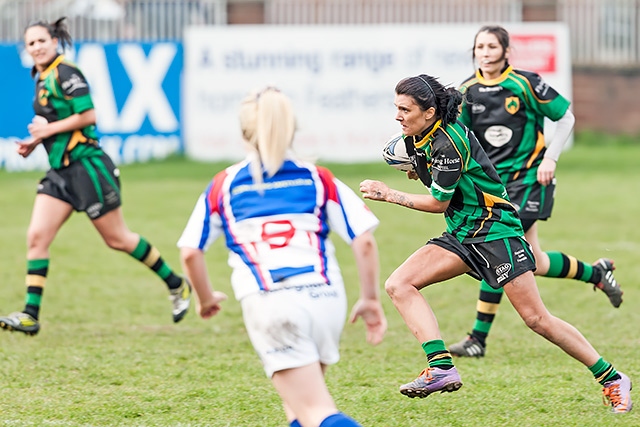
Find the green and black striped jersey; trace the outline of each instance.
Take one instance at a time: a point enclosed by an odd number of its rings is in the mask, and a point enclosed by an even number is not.
[[[51,123],[94,108],[87,81],[79,69],[73,64],[66,62],[63,55],[59,55],[44,71],[35,75],[36,85],[36,93],[34,101],[34,110],[36,115],[44,117]],[[102,151],[99,146],[95,126],[91,125],[80,130],[56,134],[44,140],[43,144],[48,154],[50,166],[54,169],[59,169],[66,166],[71,162],[88,157],[101,155]]]
[[[537,169],[546,151],[544,137],[544,120],[546,116],[553,121],[559,120],[569,108],[570,102],[559,94],[536,73],[514,69],[509,65],[498,78],[490,80],[484,79],[478,70],[473,76],[463,83],[460,89],[466,96],[461,108],[459,120],[473,131],[495,167],[498,173],[505,183],[520,179],[525,184],[534,183],[537,179]]]
[[[510,237],[523,236],[524,233],[515,207],[510,203],[506,190],[489,159],[472,132],[460,122],[449,124],[443,128],[441,121],[437,122],[421,136],[405,137],[405,142],[413,143],[417,157],[423,157],[422,161],[414,161],[414,168],[422,169],[416,171],[425,185],[430,188],[431,193],[438,201],[451,201],[444,215],[448,231],[462,243],[477,243]]]

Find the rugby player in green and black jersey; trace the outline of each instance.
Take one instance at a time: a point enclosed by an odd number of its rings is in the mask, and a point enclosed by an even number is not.
[[[467,95],[461,108],[460,121],[473,130],[506,186],[511,201],[518,209],[527,241],[532,245],[537,267],[535,274],[548,277],[575,279],[591,284],[605,293],[614,307],[620,307],[623,292],[613,276],[614,262],[602,257],[591,265],[559,251],[543,251],[539,243],[537,221],[550,218],[554,200],[556,163],[572,129],[575,119],[569,107],[570,102],[550,86],[536,73],[514,69],[509,63],[510,48],[508,31],[499,26],[484,26],[475,36],[473,56],[479,67],[474,75],[463,83],[460,90]],[[503,290],[491,288],[485,281],[481,282],[475,322],[471,333],[464,339],[448,348],[453,355],[465,357],[484,357],[486,349],[486,340],[499,306]],[[557,122],[556,130],[550,141],[544,141],[544,118]]]
[[[367,199],[388,202],[429,213],[444,213],[447,227],[443,235],[429,240],[392,273],[385,283],[386,290],[409,329],[421,344],[427,358],[428,365],[415,380],[400,387],[400,392],[409,397],[425,397],[436,392],[454,392],[462,386],[461,378],[441,336],[436,318],[429,304],[420,292],[424,287],[450,279],[473,270],[494,289],[502,288],[516,310],[528,327],[554,344],[587,367],[604,388],[605,395],[609,398],[614,412],[628,412],[632,406],[630,394],[631,380],[604,360],[580,332],[573,326],[549,313],[540,297],[534,276],[535,260],[531,247],[524,238],[524,232],[517,213],[494,167],[472,132],[457,119],[463,95],[454,88],[446,88],[430,75],[422,74],[401,80],[395,87],[396,120],[400,122],[405,139],[413,144],[417,153],[423,155],[424,162],[414,162],[415,171],[408,173],[409,178],[421,177],[421,181],[429,187],[431,194],[412,194],[390,188],[382,181],[366,180],[360,184],[360,190]]]
[[[163,259],[158,250],[142,237],[127,228],[122,214],[119,175],[119,171],[105,152],[100,148],[95,129],[96,117],[87,81],[79,69],[64,58],[57,50],[71,44],[71,37],[62,17],[53,23],[40,21],[29,24],[24,33],[25,48],[35,62],[32,72],[36,85],[34,104],[35,116],[28,128],[30,135],[28,140],[18,142],[17,152],[24,157],[29,156],[38,145],[42,144],[46,150],[51,168],[39,183],[27,235],[26,303],[23,310],[0,318],[0,328],[35,336],[40,330],[40,310],[49,264],[49,248],[61,227],[75,210],[85,212],[109,248],[127,253],[153,270],[166,284],[172,304],[172,314],[174,322],[180,321],[188,311],[192,288],[187,280],[174,272]]]

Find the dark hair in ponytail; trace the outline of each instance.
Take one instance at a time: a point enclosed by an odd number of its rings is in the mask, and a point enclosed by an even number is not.
[[[395,92],[399,95],[407,95],[412,97],[423,112],[432,107],[436,109],[436,118],[441,119],[443,123],[443,126],[456,121],[459,113],[459,107],[463,99],[463,95],[456,89],[452,87],[446,87],[439,82],[436,78],[425,74],[422,74],[418,76],[405,78],[396,85]]]
[[[29,28],[36,27],[40,27],[45,28],[51,37],[58,39],[60,47],[64,50],[65,46],[72,46],[72,38],[68,29],[67,25],[63,22],[67,17],[61,17],[52,23],[42,20],[30,22],[24,29],[23,36]],[[31,76],[34,77],[36,73],[35,67],[31,72]]]
[[[54,22],[49,22],[41,20],[32,22],[27,25],[24,30],[23,34],[30,28],[38,26],[46,29],[51,37],[59,40],[60,45],[63,49],[68,46],[72,46],[72,38],[65,22],[63,22],[67,17],[62,17]]]

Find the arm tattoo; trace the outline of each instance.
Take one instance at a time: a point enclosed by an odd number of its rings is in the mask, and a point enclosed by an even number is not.
[[[414,203],[408,198],[406,194],[398,192],[399,191],[391,191],[389,195],[387,197],[388,202],[394,203],[403,206],[411,208],[414,208]]]

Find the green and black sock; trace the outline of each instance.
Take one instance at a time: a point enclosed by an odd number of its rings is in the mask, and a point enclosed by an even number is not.
[[[545,252],[549,258],[549,271],[544,275],[545,277],[566,278],[573,279],[589,283],[596,284],[600,282],[601,278],[601,273],[599,269],[593,267],[592,265],[579,260],[572,256],[559,252]]]
[[[140,235],[140,240],[137,246],[130,255],[150,268],[165,282],[170,291],[177,289],[182,285],[182,278],[174,273],[167,263],[163,260],[158,250],[150,244]]]
[[[25,307],[23,312],[28,314],[37,320],[39,318],[39,314],[43,292],[49,267],[49,259],[36,259],[32,260],[27,260],[27,273],[25,283],[26,283],[27,291],[25,301]]]
[[[427,357],[429,368],[437,367],[443,369],[449,369],[454,366],[451,354],[448,351],[443,340],[434,340],[422,343],[422,347]]]
[[[600,358],[594,365],[589,367],[589,369],[598,383],[602,385],[609,381],[614,380],[620,379],[621,377],[613,366],[602,358]]]
[[[486,340],[499,307],[500,302],[503,294],[503,289],[493,289],[486,281],[481,280],[479,298],[477,302],[477,313],[473,328],[471,335],[479,341],[484,347],[486,344]]]

